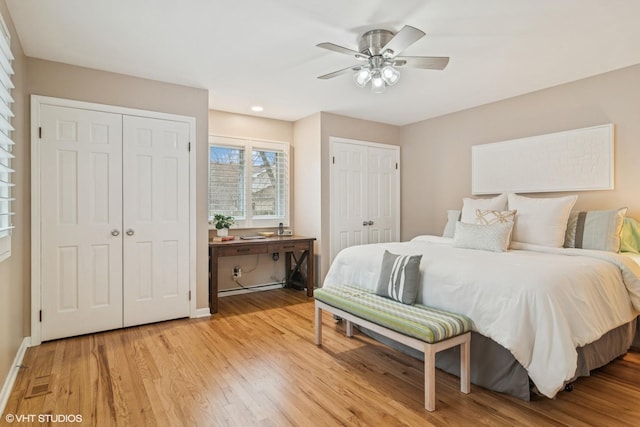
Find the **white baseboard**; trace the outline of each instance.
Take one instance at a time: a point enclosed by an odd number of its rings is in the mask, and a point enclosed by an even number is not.
[[[280,289],[283,287],[282,283],[273,283],[275,284],[259,285],[248,287],[228,290],[222,291],[218,293],[218,298],[229,296],[254,292],[265,291],[269,290]]]
[[[193,318],[198,318],[207,317],[211,316],[210,310],[211,309],[207,307],[205,308],[196,309],[196,312],[194,316],[191,317]]]
[[[0,391],[0,414],[3,414],[11,393],[27,348],[30,347],[30,337],[25,337],[22,342],[17,352],[10,370]]]

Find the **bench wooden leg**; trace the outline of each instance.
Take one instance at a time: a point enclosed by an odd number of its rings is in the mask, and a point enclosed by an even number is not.
[[[466,335],[464,342],[460,346],[460,383],[461,391],[466,394],[470,393],[470,339],[471,335],[469,331]]]
[[[315,344],[319,346],[322,342],[322,310],[316,303],[315,308]]]
[[[347,320],[346,321],[346,326],[345,324],[346,332],[346,336],[349,337],[353,337],[353,324],[351,321]]]
[[[425,409],[429,411],[435,411],[435,357],[436,351],[435,347],[430,344],[425,344],[424,357],[424,370],[425,392]]]

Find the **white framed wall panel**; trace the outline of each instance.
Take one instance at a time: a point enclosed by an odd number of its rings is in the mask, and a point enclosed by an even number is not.
[[[472,146],[472,194],[477,195],[510,192],[523,193],[569,191],[609,190],[614,188],[614,124],[596,126],[543,135]]]

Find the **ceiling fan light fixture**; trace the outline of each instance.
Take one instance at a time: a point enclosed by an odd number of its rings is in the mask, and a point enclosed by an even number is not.
[[[387,85],[391,86],[397,83],[400,77],[400,72],[391,65],[389,64],[383,67],[381,71],[381,76],[384,81]]]
[[[372,77],[370,68],[364,67],[355,72],[353,76],[353,79],[356,85],[360,86],[358,87],[363,87],[370,81]]]
[[[381,72],[375,72],[371,79],[372,88],[372,92],[375,93],[382,93],[384,92],[386,88],[386,84],[380,73]]]
[[[403,66],[422,69],[443,70],[449,62],[449,57],[413,56],[398,56],[401,52],[426,35],[423,31],[405,24],[397,33],[386,29],[374,29],[366,32],[360,37],[357,50],[352,49],[328,42],[319,43],[315,46],[331,51],[351,56],[361,62],[351,66],[317,77],[320,79],[325,80],[351,72],[355,72],[352,76],[355,84],[362,88],[371,82],[373,93],[383,93],[387,86],[393,86],[399,81],[400,73],[397,68]]]

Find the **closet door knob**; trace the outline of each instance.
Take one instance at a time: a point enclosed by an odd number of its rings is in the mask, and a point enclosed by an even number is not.
[[[114,229],[111,231],[111,235],[114,236],[118,236],[120,233],[120,231],[116,229]]]
[[[367,221],[363,221],[363,224],[361,225],[366,226],[368,225],[368,222]]]
[[[374,225],[374,222],[370,220],[369,222],[368,220],[368,225],[370,226]]]
[[[135,233],[133,229],[128,229],[126,232],[127,235],[129,236],[133,236]]]

